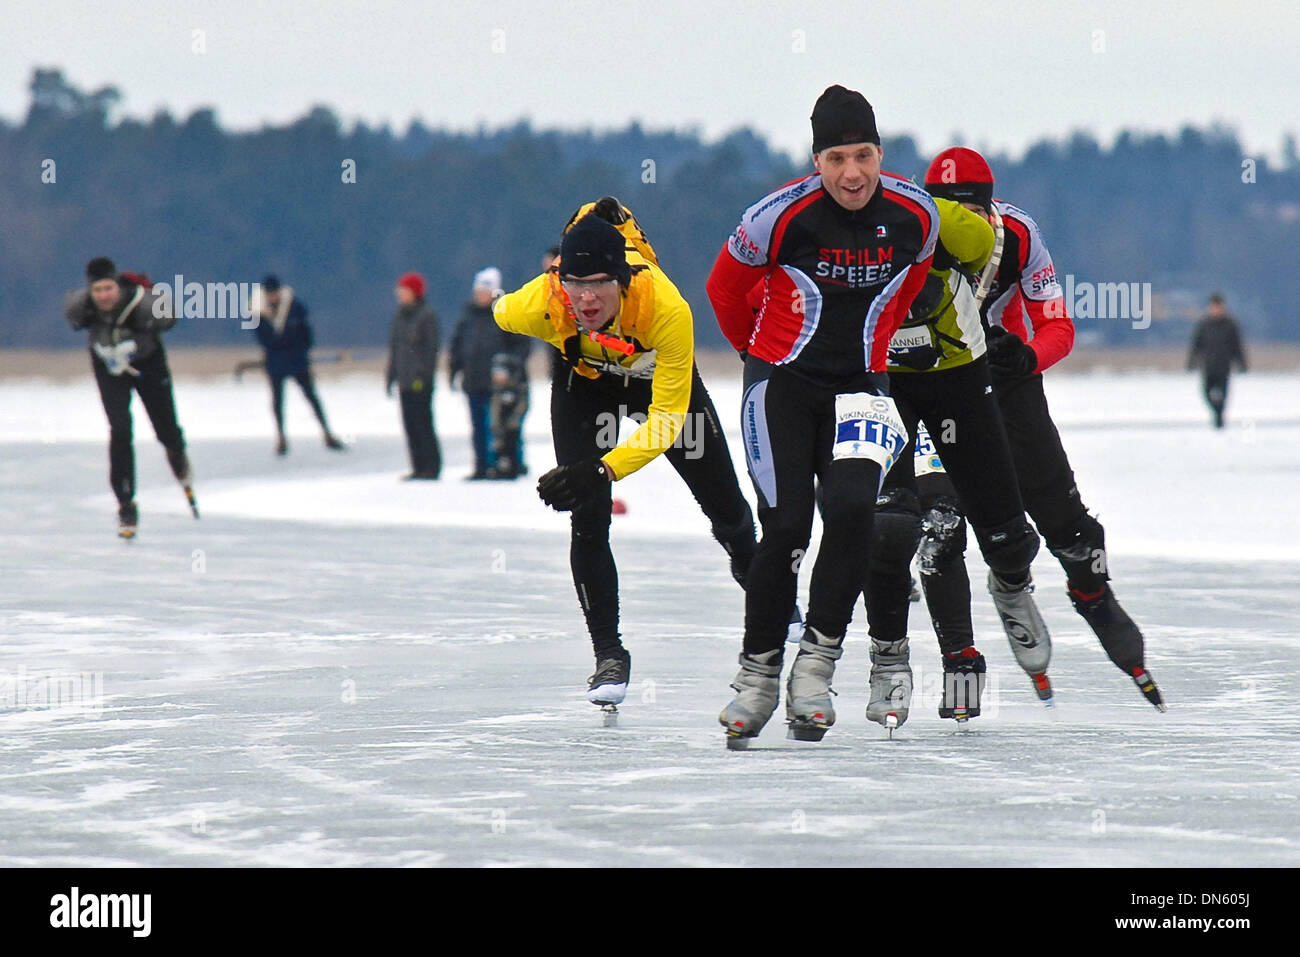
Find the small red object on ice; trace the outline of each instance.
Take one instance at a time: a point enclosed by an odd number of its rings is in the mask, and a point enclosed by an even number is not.
[[[626,503],[621,499],[615,497],[612,501],[612,506],[611,508],[612,514],[619,515],[628,513]]]

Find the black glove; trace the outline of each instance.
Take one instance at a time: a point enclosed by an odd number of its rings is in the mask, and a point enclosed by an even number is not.
[[[989,331],[988,363],[994,375],[1011,377],[1028,375],[1034,372],[1037,367],[1038,361],[1035,351],[1017,336],[998,327],[992,327]],[[995,334],[994,329],[1000,330]]]
[[[600,458],[593,458],[571,465],[556,467],[540,477],[537,487],[538,494],[544,503],[558,511],[569,511],[596,495],[599,490],[609,485],[613,477]]]

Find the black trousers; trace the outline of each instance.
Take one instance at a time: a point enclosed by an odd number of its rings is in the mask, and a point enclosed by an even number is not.
[[[708,392],[695,369],[687,415],[694,418],[692,436],[700,441],[697,448],[673,447],[662,454],[684,480],[712,526],[713,533],[746,573],[755,545],[751,511],[740,490],[727,443]],[[567,465],[603,455],[613,447],[604,439],[628,413],[647,414],[651,399],[651,381],[603,375],[594,381],[573,373],[565,366],[556,369],[551,392],[551,425],[557,465]],[[612,490],[606,486],[596,498],[584,502],[571,513],[570,561],[574,583],[597,656],[620,645],[617,571],[609,540]]]
[[[1202,387],[1204,396],[1213,411],[1216,425],[1222,425],[1228,390],[1229,370],[1206,370],[1203,375]]]
[[[1073,471],[1047,405],[1041,373],[1028,376],[995,378],[994,385],[1007,434],[1019,487],[1026,509],[1047,544],[1066,572],[1068,587],[1083,595],[1095,594],[1105,587],[1108,575],[1104,551],[1104,530],[1089,514],[1081,498]],[[958,549],[933,574],[922,577],[927,604],[943,651],[954,652],[973,642],[970,608],[970,586],[966,569]],[[924,513],[937,502],[951,502],[958,497],[948,474],[940,472],[924,476],[921,482],[921,507]]]
[[[283,408],[285,379],[291,378],[297,382],[325,432],[329,431],[324,411],[316,391],[313,377],[309,370],[289,376],[269,376],[272,395],[272,406],[279,435],[284,435],[284,423]]]
[[[1023,578],[1038,547],[1038,540],[1026,522],[1010,446],[984,357],[971,363],[939,372],[903,373],[891,376],[891,389],[911,439],[883,482],[886,494],[900,489],[914,516],[918,508],[918,488],[914,465],[916,421],[924,421],[964,512],[974,530],[987,563],[1007,578]],[[910,548],[895,548],[874,556],[864,590],[871,636],[886,642],[906,636],[910,589],[909,561],[917,539],[913,537]],[[912,525],[916,537],[920,526]]]
[[[756,488],[762,536],[750,570],[746,592],[744,652],[752,656],[783,647],[796,598],[798,571],[809,543],[816,500],[816,481],[821,480],[823,537],[811,576],[807,624],[832,637],[845,635],[866,572],[875,499],[880,480],[880,464],[865,458],[833,458],[836,430],[835,402],[837,394],[865,392],[883,396],[890,380],[884,375],[866,373],[837,387],[814,384],[785,367],[772,365],[750,356],[745,365],[741,426],[750,476]]]
[[[173,472],[179,479],[188,469],[183,433],[178,423],[172,388],[172,382],[164,350],[160,347],[148,357],[135,363],[138,376],[125,372],[120,375],[112,375],[102,361],[92,355],[92,364],[101,399],[110,427],[110,484],[120,504],[127,504],[135,498],[136,482],[132,417],[130,407],[132,390],[139,394],[156,436],[165,449]]]
[[[433,395],[431,389],[420,392],[401,390],[399,393],[403,423],[413,473],[439,476],[441,469],[441,455],[439,442],[435,432],[432,408]]]
[[[1026,509],[1051,550],[1068,546],[1087,510],[1079,494],[1074,474],[1047,405],[1041,373],[1022,377],[998,378],[994,381],[995,392],[1005,425],[1021,495]]]

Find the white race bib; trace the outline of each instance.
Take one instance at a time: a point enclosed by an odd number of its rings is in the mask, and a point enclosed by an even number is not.
[[[863,392],[837,395],[835,403],[836,431],[832,452],[833,459],[864,458],[877,462],[881,467],[882,478],[889,471],[898,455],[907,444],[908,435],[893,399],[887,396],[878,396]]]
[[[918,422],[914,455],[914,470],[917,477],[927,474],[945,472],[944,466],[934,446],[933,440],[923,422]]]

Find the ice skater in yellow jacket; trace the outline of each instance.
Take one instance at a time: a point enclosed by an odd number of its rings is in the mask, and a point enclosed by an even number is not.
[[[719,419],[694,363],[693,328],[690,307],[658,265],[654,253],[627,210],[610,197],[578,209],[564,236],[558,265],[497,301],[493,312],[501,328],[544,340],[559,350],[565,359],[552,382],[551,421],[557,467],[539,478],[538,492],[544,502],[559,511],[571,511],[571,567],[595,653],[596,671],[589,680],[588,699],[609,709],[623,700],[630,675],[630,658],[620,639],[616,567],[610,546],[611,484],[663,455],[682,477],[710,521],[713,534],[729,554],[732,574],[742,586],[756,546],[752,512],[741,492]],[[640,422],[638,429],[618,443],[619,422],[627,416]]]

